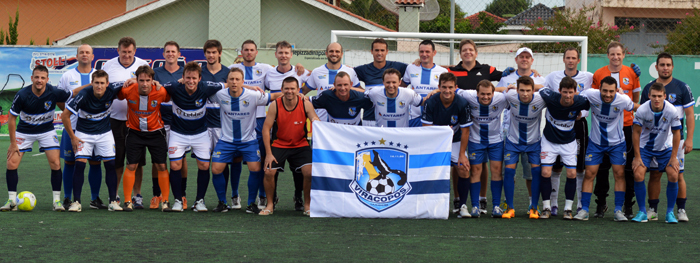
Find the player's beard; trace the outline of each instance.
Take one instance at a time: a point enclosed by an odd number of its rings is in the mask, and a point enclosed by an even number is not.
[[[669,80],[672,76],[672,74],[671,74],[667,76],[665,76],[659,75],[659,79],[665,81]]]

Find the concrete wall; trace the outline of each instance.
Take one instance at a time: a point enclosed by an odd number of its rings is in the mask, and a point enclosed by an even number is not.
[[[251,39],[258,43],[260,42],[261,8],[261,0],[238,0],[234,1],[228,0],[209,0],[209,39],[217,39],[222,42],[222,45],[228,47],[240,47],[241,43],[246,40]]]

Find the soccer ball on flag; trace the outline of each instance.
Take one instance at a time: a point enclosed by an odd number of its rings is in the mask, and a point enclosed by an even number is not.
[[[395,184],[391,178],[386,178],[384,179],[373,179],[368,181],[366,186],[366,190],[370,192],[371,194],[380,195],[388,195],[394,192],[395,188]]]
[[[24,191],[20,193],[19,193],[17,197],[16,203],[19,210],[26,211],[32,211],[34,208],[36,204],[36,198],[34,194],[28,191]]]

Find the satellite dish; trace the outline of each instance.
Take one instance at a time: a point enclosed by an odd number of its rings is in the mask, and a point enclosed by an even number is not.
[[[416,6],[420,7],[420,16],[419,21],[430,21],[434,19],[438,16],[440,11],[440,7],[437,0],[425,0],[423,6],[417,5]],[[376,0],[377,2],[390,12],[398,16],[398,10],[402,5],[396,3],[398,0]]]

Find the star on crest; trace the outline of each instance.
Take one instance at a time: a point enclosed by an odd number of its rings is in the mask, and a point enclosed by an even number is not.
[[[380,145],[387,145],[385,144],[386,140],[385,140],[383,138],[379,140]]]

